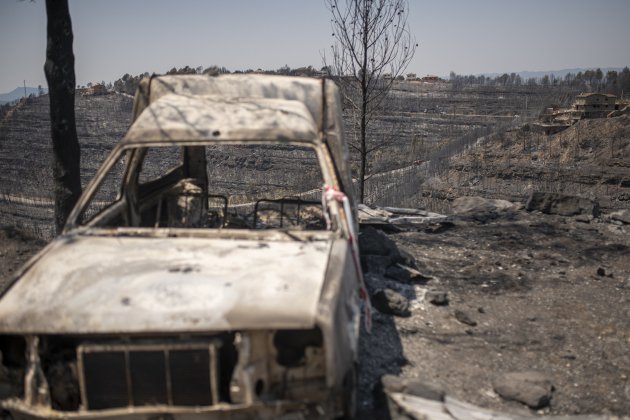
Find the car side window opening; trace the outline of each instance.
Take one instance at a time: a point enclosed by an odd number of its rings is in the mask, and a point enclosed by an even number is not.
[[[114,163],[101,181],[98,188],[80,214],[78,221],[80,225],[85,225],[92,222],[96,219],[101,219],[100,225],[126,225],[126,216],[123,211],[124,206],[122,188],[124,175],[129,153],[123,153]]]

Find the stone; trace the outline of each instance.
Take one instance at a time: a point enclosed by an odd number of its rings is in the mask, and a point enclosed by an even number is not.
[[[409,300],[399,293],[389,288],[385,288],[376,291],[371,298],[371,303],[379,312],[402,317],[407,317],[411,315],[409,307]]]
[[[466,312],[460,310],[456,310],[454,313],[455,318],[460,322],[467,325],[472,326],[476,326],[477,322],[472,319]]]
[[[551,399],[554,388],[550,378],[541,372],[531,371],[513,372],[502,375],[496,378],[493,382],[493,387],[496,393],[505,399],[517,401],[525,404],[532,409],[539,409],[548,405]]]
[[[539,211],[546,214],[551,214],[563,216],[568,216],[585,215],[595,217],[599,217],[599,206],[598,202],[582,197],[572,196],[555,193],[543,192],[538,192],[534,191],[530,195],[526,205],[526,211]]]
[[[448,297],[448,293],[446,291],[438,290],[428,290],[425,295],[425,300],[429,302],[434,305],[441,306],[448,305],[449,301]]]
[[[468,214],[491,213],[519,210],[520,205],[506,200],[492,199],[487,199],[482,197],[475,196],[471,197],[460,197],[454,200],[452,206],[452,213],[460,215]]]

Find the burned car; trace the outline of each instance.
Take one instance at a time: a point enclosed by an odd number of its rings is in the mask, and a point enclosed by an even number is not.
[[[85,190],[62,233],[20,270],[0,299],[0,407],[15,418],[277,418],[294,413],[306,417],[353,416],[360,309],[369,309],[358,260],[352,187],[342,135],[338,89],[328,80],[251,75],[197,76],[156,76],[142,82],[136,95],[131,126]]]

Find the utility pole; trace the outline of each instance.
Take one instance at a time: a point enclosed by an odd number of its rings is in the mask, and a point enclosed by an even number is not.
[[[25,80],[23,80],[24,91],[24,95],[25,99],[27,97],[27,93],[26,88]]]

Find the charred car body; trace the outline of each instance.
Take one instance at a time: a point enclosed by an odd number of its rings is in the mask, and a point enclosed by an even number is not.
[[[0,406],[16,418],[252,418],[272,418],[295,412],[326,417],[352,415],[362,280],[354,243],[356,227],[346,151],[341,132],[339,95],[333,82],[318,79],[228,75],[216,77],[196,76],[158,76],[142,82],[135,99],[132,125],[85,190],[62,233],[20,271],[0,300]]]

